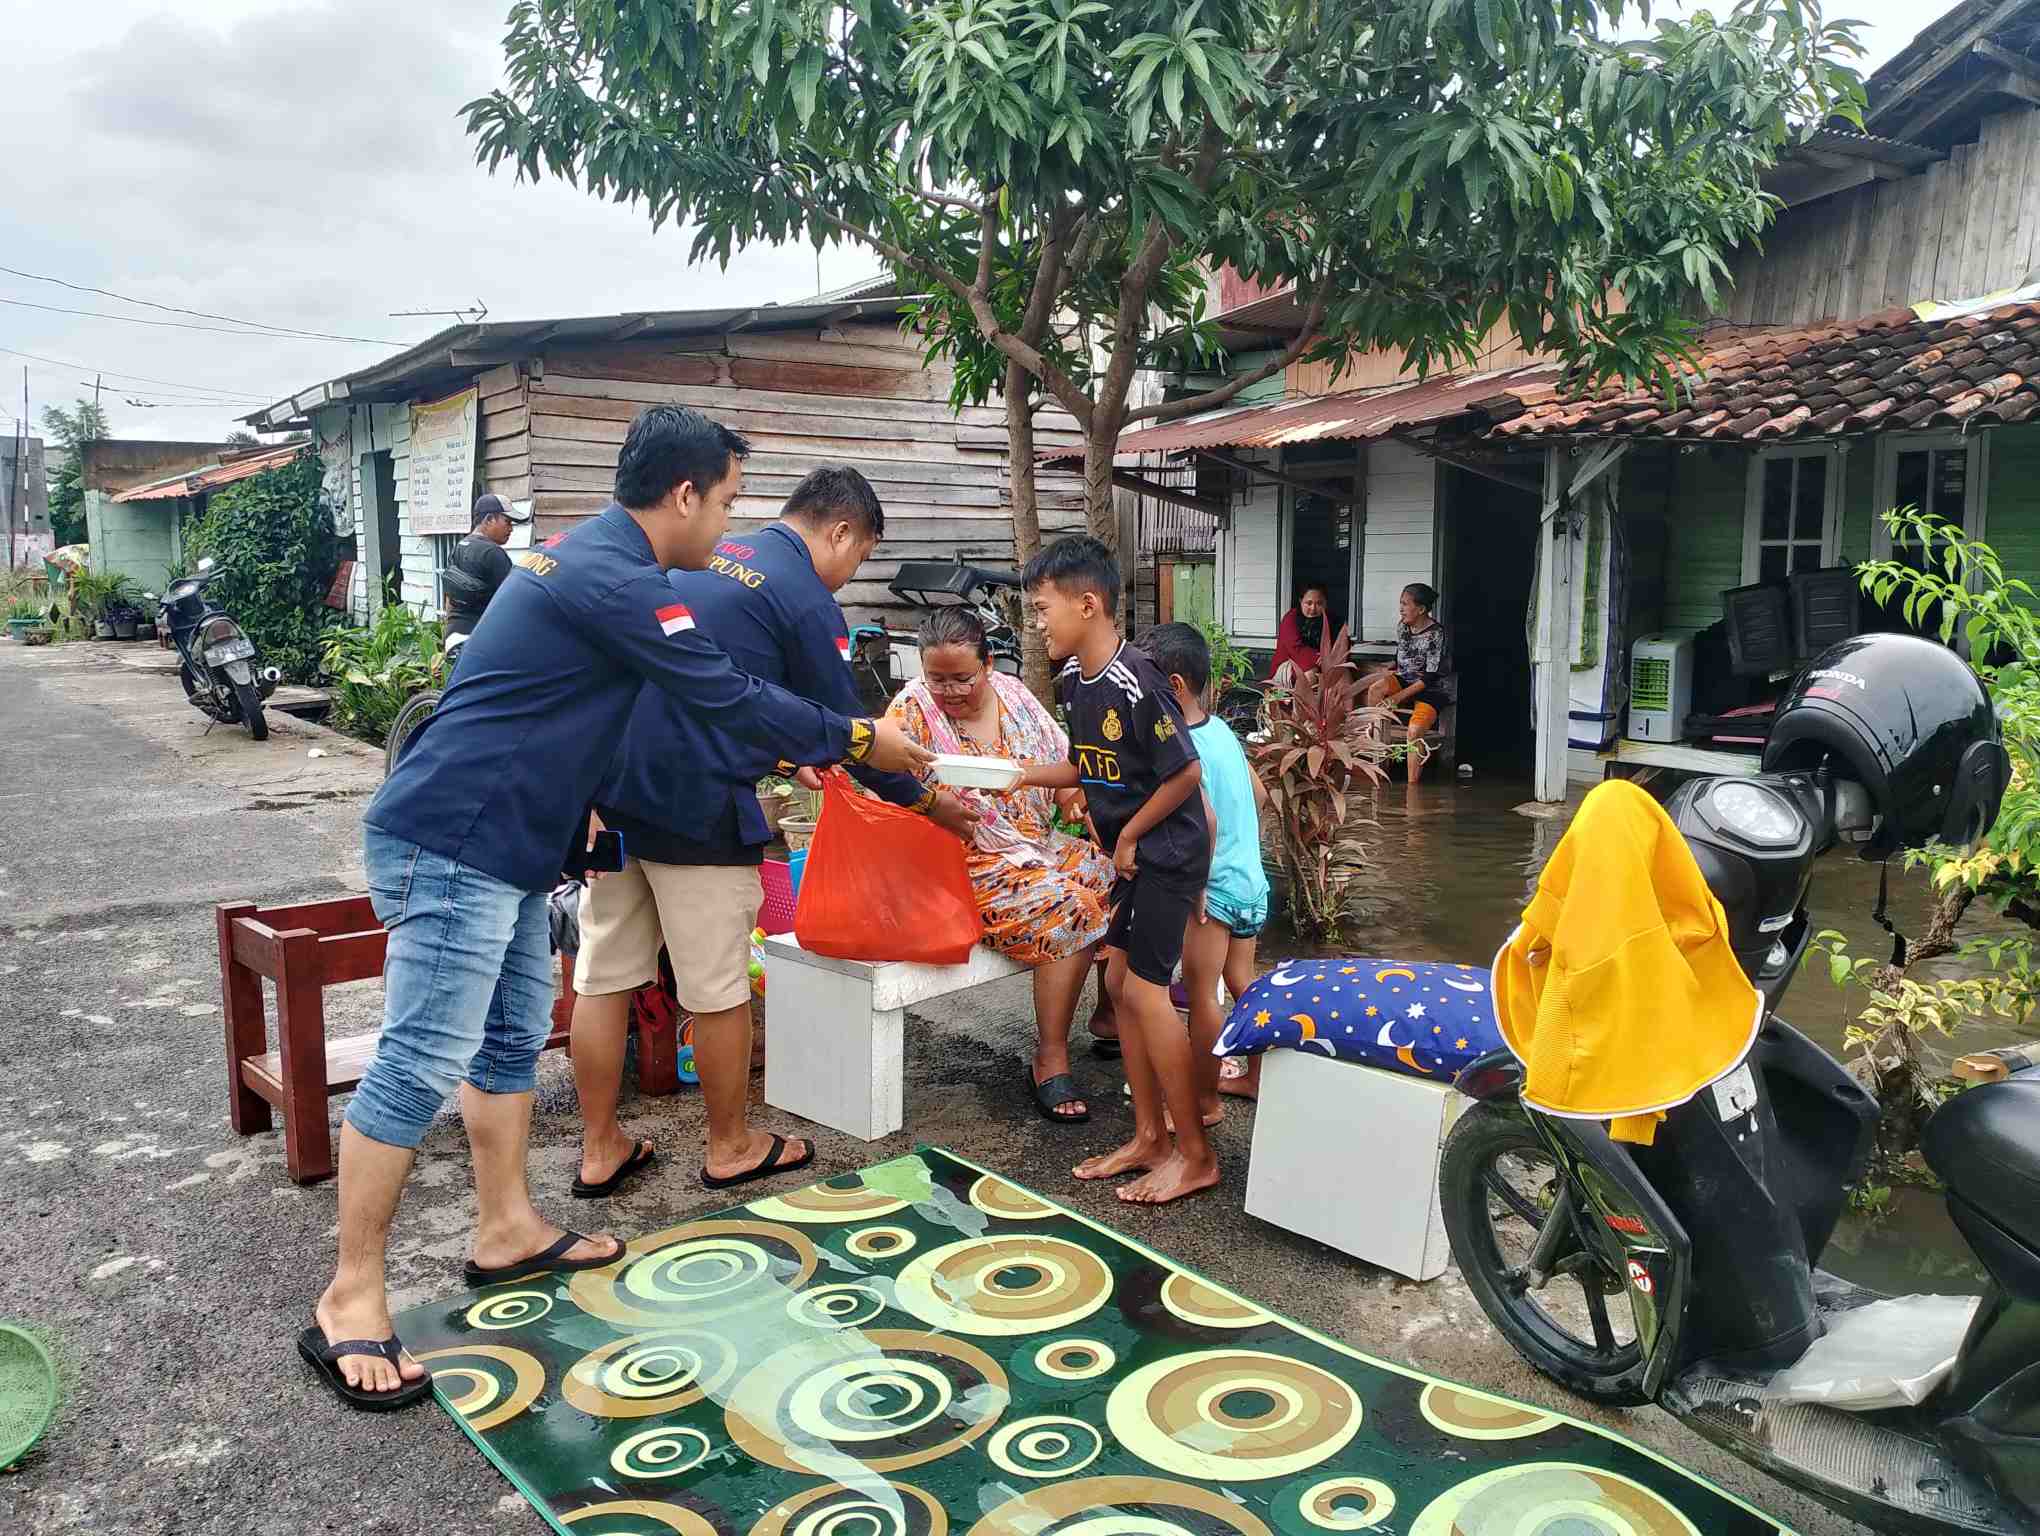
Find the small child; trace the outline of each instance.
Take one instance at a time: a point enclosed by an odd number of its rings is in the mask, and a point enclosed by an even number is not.
[[[1028,765],[1026,783],[1056,789],[1083,788],[1091,819],[1118,872],[1111,923],[1102,942],[1135,1111],[1134,1135],[1126,1144],[1073,1170],[1080,1179],[1102,1179],[1142,1169],[1146,1173],[1117,1192],[1130,1203],[1160,1204],[1216,1185],[1218,1166],[1201,1124],[1189,1043],[1169,998],[1170,983],[1207,878],[1211,853],[1199,763],[1173,690],[1146,654],[1122,641],[1114,617],[1121,588],[1116,563],[1101,542],[1082,536],[1060,539],[1029,562],[1021,579],[1051,659],[1062,662],[1057,687],[1070,739],[1070,762]],[[1165,1106],[1177,1126],[1173,1140],[1163,1124]]]
[[[1255,977],[1257,937],[1267,919],[1269,888],[1260,853],[1259,812],[1267,795],[1228,724],[1207,712],[1211,657],[1206,636],[1189,624],[1171,623],[1151,628],[1140,642],[1172,686],[1202,766],[1202,788],[1212,816],[1213,856],[1202,908],[1192,916],[1184,941],[1184,982],[1190,1005],[1190,1034],[1200,1109],[1205,1124],[1216,1124],[1222,1115],[1221,1090],[1253,1098],[1257,1082],[1258,1055],[1234,1087],[1221,1079],[1221,1061],[1212,1053],[1224,1022],[1216,991],[1221,977],[1235,1002]]]

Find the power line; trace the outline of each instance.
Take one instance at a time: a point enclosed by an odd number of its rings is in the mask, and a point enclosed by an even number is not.
[[[172,328],[219,333],[259,339],[312,339],[406,347],[410,344],[367,338],[323,335],[309,332],[297,333],[207,325],[183,321],[159,321],[108,313],[44,305],[12,298],[0,298],[0,304],[62,314],[104,319],[156,328]]]
[[[203,319],[224,321],[235,326],[310,339],[318,339],[404,347],[411,343],[386,339],[344,336],[258,322],[135,298],[106,289],[75,283],[62,279],[0,266],[0,271],[22,278],[50,283],[76,291],[94,294],[123,302]],[[95,314],[87,311],[57,311],[66,313]],[[124,318],[100,314],[101,318]],[[211,329],[207,327],[189,327],[195,329]],[[135,322],[164,324],[168,322]]]
[[[123,372],[39,355],[0,346],[1,353],[52,366],[105,374],[110,377],[201,392],[240,396],[259,404],[269,404],[278,397],[269,393],[246,392],[180,382]]]

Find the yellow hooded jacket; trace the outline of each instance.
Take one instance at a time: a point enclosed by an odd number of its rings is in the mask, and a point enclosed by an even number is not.
[[[1681,835],[1655,799],[1633,784],[1616,779],[1592,789],[1554,852],[1517,929],[1495,958],[1492,993],[1503,1039],[1528,1070],[1521,1098],[1538,1110],[1565,1117],[1610,1120],[1613,1139],[1649,1145],[1665,1110],[1684,1103],[1739,1064],[1753,1044],[1762,1012],[1761,998],[1741,969],[1729,943],[1727,919]]]

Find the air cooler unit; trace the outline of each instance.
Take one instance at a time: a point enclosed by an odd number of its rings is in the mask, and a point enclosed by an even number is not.
[[[1690,634],[1668,634],[1642,637],[1633,644],[1630,659],[1630,692],[1627,736],[1634,741],[1672,743],[1681,739],[1683,723],[1691,710],[1695,642]]]

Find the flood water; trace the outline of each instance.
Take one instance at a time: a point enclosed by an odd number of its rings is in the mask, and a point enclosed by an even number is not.
[[[1468,783],[1444,774],[1434,782],[1384,789],[1375,800],[1378,826],[1370,840],[1378,869],[1340,950],[1357,955],[1487,965],[1511,932],[1545,862],[1566,829],[1569,807],[1549,817],[1527,817],[1514,809],[1532,799],[1528,783],[1477,777]],[[1939,1193],[1901,1187],[1893,1191],[1891,1212],[1874,1226],[1849,1216],[1822,1263],[1836,1273],[1886,1292],[1975,1292],[1984,1278],[1951,1226]],[[1889,941],[1872,919],[1878,888],[1878,868],[1836,851],[1817,867],[1810,904],[1815,927],[1846,933],[1856,954],[1878,958],[1889,953]],[[1839,1056],[1855,1000],[1832,985],[1819,955],[1812,956],[1785,997],[1780,1016]],[[1901,932],[1915,936],[1925,929],[1932,898],[1924,872],[1904,873],[1892,867],[1890,914]],[[2002,1020],[1969,1024],[1950,1041],[1930,1041],[1929,1054],[1945,1063],[1960,1053],[2012,1043],[2019,1030]],[[1260,949],[1266,964],[1303,949],[1292,937],[1271,930]],[[1923,969],[1927,975],[1962,975],[1965,963],[1950,957]],[[1979,937],[1994,930],[1983,915],[1966,920],[1961,937]]]

